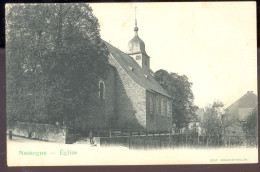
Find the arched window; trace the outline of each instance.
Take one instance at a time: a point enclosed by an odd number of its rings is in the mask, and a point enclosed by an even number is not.
[[[100,100],[105,100],[105,85],[103,81],[100,81],[99,84],[99,96]]]

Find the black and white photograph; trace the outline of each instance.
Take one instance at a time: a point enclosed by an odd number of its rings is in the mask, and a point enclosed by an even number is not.
[[[6,116],[7,160],[8,166],[51,166],[84,165],[155,165],[178,164],[231,164],[258,163],[258,116],[257,73],[256,2],[184,2],[130,3],[78,3],[6,4],[5,9],[6,47]]]

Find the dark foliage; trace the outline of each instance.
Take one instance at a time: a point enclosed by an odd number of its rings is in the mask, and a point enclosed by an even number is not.
[[[198,107],[194,105],[193,102],[194,97],[191,89],[192,83],[188,82],[188,77],[184,75],[181,76],[176,73],[169,73],[165,70],[159,70],[154,73],[155,78],[165,90],[167,90],[170,95],[172,96],[173,100],[172,109],[172,113],[173,119],[176,124],[178,128],[184,127],[188,122],[190,118],[193,118]]]
[[[252,136],[256,137],[258,134],[257,122],[258,120],[257,115],[258,117],[258,112],[256,108],[249,114],[249,115],[246,120],[247,121],[243,124],[243,128],[244,132],[251,136]]]
[[[92,13],[91,6],[83,4],[27,4],[23,5],[17,4],[8,5],[6,13],[6,36],[7,42],[6,46],[7,64],[7,118],[10,120],[16,120],[30,122],[53,123],[57,121],[64,122],[69,121],[79,114],[87,113],[90,106],[89,102],[90,96],[99,90],[97,86],[99,78],[105,78],[108,67],[108,51],[105,45],[100,38],[98,19]]]

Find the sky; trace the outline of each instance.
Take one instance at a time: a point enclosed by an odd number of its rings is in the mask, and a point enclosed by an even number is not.
[[[137,24],[139,29],[138,35],[145,43],[147,53],[150,57],[150,62],[151,68],[154,72],[161,69],[187,76],[193,84],[192,89],[194,96],[194,104],[200,107],[204,107],[212,103],[216,100],[222,101],[227,107],[243,95],[248,91],[252,91],[257,94],[257,60],[256,37],[256,9],[255,2],[177,2],[173,3],[108,3],[90,4],[93,10],[94,15],[99,19],[101,38],[126,53],[128,43],[134,36],[135,7],[137,7]]]

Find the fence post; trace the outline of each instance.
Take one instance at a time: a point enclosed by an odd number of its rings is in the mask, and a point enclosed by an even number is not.
[[[131,134],[129,138],[128,136],[128,146],[130,150],[131,142]]]
[[[199,132],[198,134],[198,147],[199,145]]]
[[[111,128],[109,131],[109,136],[112,137]]]
[[[65,144],[67,144],[68,136],[68,130],[66,126],[65,128]]]
[[[187,147],[187,133],[186,135],[186,149]]]
[[[181,144],[183,147],[184,143],[183,138],[183,134],[181,134]]]
[[[129,150],[131,147],[131,141],[132,133],[131,129],[129,129]]]
[[[161,149],[161,134],[159,130],[159,145]]]
[[[9,140],[12,140],[12,132],[13,131],[9,130]]]
[[[218,137],[218,147],[219,145],[219,135],[217,135]]]
[[[171,130],[170,132],[169,137],[169,147],[171,147],[172,134]]]

